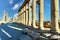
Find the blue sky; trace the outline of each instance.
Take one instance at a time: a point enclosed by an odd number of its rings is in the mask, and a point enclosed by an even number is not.
[[[9,17],[13,17],[14,14],[16,14],[18,11],[19,8],[23,2],[24,0],[0,0],[0,19],[2,19],[4,10],[7,10],[8,12]],[[44,20],[50,20],[50,0],[44,0]],[[36,19],[38,19],[38,5],[37,5],[37,9],[36,10],[37,10],[37,12],[36,12]],[[59,12],[59,15],[60,15],[60,12]],[[60,0],[59,1],[60,2]],[[60,3],[59,3],[60,4]],[[59,6],[60,6],[60,5]],[[60,8],[59,8],[60,9]],[[60,18],[59,19],[60,19]]]
[[[23,0],[0,0],[0,19],[2,19],[4,11],[5,9],[8,13],[9,17],[13,17],[13,15],[17,13],[20,6],[23,2]]]
[[[50,0],[44,0],[44,20],[50,20],[50,16],[51,18],[50,13]],[[59,1],[59,21],[60,19],[60,0]],[[36,16],[37,15],[36,19],[38,20],[37,16],[38,18],[38,6],[37,4],[37,9],[35,10],[37,10],[36,14],[37,12]]]

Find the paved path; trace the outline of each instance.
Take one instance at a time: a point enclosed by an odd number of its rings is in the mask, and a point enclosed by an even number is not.
[[[27,27],[21,24],[13,23],[12,22],[10,23],[0,24],[0,40],[19,40],[20,36],[21,38],[25,38],[25,36],[29,36],[24,34],[23,35],[22,30],[26,28]],[[45,38],[43,37],[41,37],[40,40],[45,40]],[[26,38],[25,40],[27,40]]]
[[[22,34],[21,30],[23,30],[23,28],[21,28],[22,26],[19,28],[18,27],[18,26],[13,23],[8,23],[4,24],[1,24],[0,27],[0,40],[18,40],[19,38]]]

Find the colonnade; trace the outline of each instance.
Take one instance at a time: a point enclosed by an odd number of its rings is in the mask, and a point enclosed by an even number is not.
[[[36,28],[36,23],[35,25],[36,21],[36,1],[38,2],[39,6],[39,24],[38,28],[41,30],[42,30],[46,29],[44,27],[43,20],[44,22],[44,0],[30,0],[25,0],[21,7],[20,8],[18,12],[19,12],[18,19],[19,17],[19,22],[25,24],[23,25],[31,26],[34,28]],[[58,5],[59,1],[60,0],[50,0],[51,2],[51,29],[50,27],[51,31],[60,32],[59,29],[58,20],[59,8],[59,3]],[[30,18],[31,15],[29,14],[32,14],[32,21]],[[32,4],[30,6],[30,1],[31,1]],[[29,11],[32,9],[32,12]],[[33,25],[31,25],[31,24],[32,24]]]

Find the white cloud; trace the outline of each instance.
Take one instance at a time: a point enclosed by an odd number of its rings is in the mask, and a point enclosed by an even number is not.
[[[18,13],[14,14],[14,17],[17,17],[18,15]]]
[[[13,18],[16,19],[18,18],[18,13],[14,14]]]
[[[18,4],[15,4],[13,8],[13,10],[18,9]]]
[[[13,2],[13,0],[9,0],[11,1],[8,3],[12,4]]]

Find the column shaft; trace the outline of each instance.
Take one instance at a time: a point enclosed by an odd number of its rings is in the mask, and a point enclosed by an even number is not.
[[[22,21],[23,16],[21,14],[22,19],[21,17],[21,21],[23,24],[23,19]]]
[[[23,25],[23,8],[22,10],[21,16],[22,14],[22,21],[21,19]]]
[[[21,19],[20,21],[21,17],[19,16],[19,22],[21,22]],[[22,12],[20,10],[19,14]]]
[[[25,24],[25,5],[24,7],[24,26]]]
[[[51,0],[51,30],[54,31],[58,31],[59,30],[58,19],[59,8],[58,3],[60,1],[56,0]]]
[[[36,27],[35,23],[36,19],[35,21],[36,17],[36,0],[32,0],[32,25],[35,29]]]
[[[24,25],[24,13],[22,13],[22,22]]]
[[[24,6],[25,12],[25,26],[26,24],[26,5]]]
[[[24,13],[24,26],[25,24],[25,11]]]
[[[28,10],[26,10],[26,25],[28,25]]]
[[[39,0],[39,29],[44,29],[43,23],[44,19],[43,21],[44,15],[44,0]]]
[[[31,25],[30,22],[30,1],[28,4],[28,25],[30,26]]]
[[[21,16],[21,24],[22,22],[22,14]]]
[[[26,24],[27,26],[27,10],[25,5],[25,11],[26,9],[25,13],[25,17],[26,19],[25,18]]]
[[[19,18],[21,18],[20,15]],[[22,21],[20,20],[19,20],[20,22]]]

